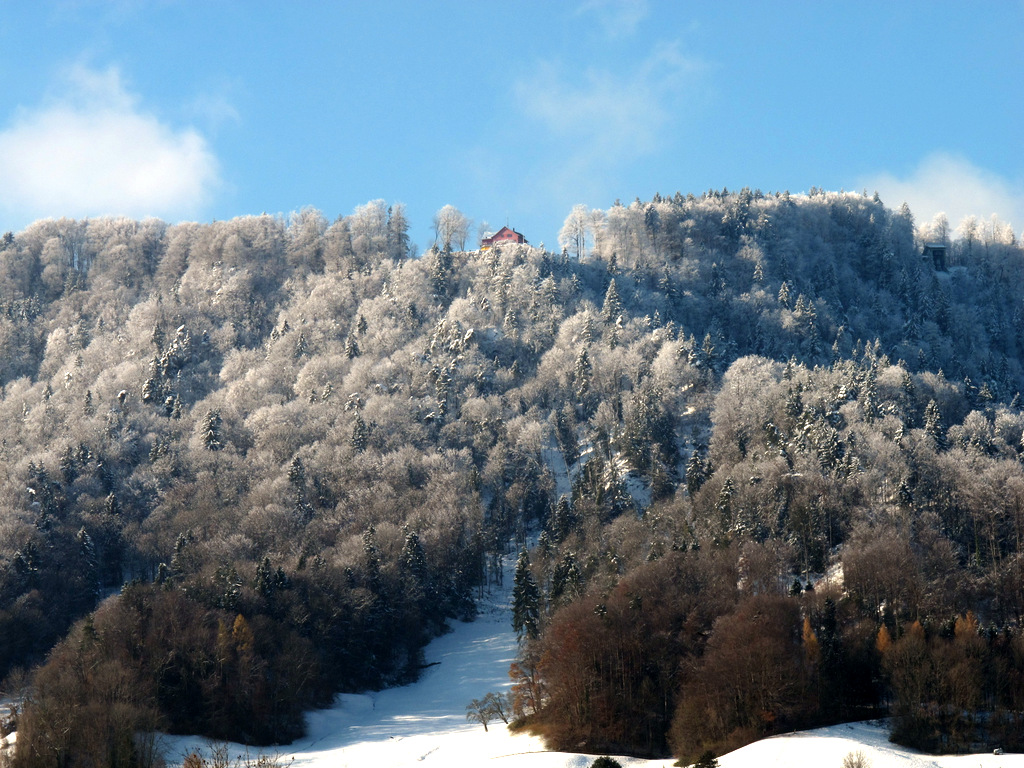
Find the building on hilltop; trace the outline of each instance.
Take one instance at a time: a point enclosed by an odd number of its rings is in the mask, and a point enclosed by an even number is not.
[[[522,234],[507,226],[504,226],[497,232],[481,239],[481,250],[487,250],[492,247],[509,243],[525,244],[529,243]]]

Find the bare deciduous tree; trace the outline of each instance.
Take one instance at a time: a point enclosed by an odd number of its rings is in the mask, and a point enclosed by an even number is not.
[[[433,217],[433,227],[435,234],[435,245],[443,249],[450,248],[461,251],[465,249],[472,221],[454,206],[449,204],[441,208]]]

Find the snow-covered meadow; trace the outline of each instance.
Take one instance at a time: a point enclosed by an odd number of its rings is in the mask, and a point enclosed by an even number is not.
[[[502,768],[585,768],[595,760],[593,755],[546,752],[540,739],[525,734],[511,734],[502,722],[491,723],[488,730],[466,720],[466,704],[488,692],[508,690],[507,670],[516,653],[516,640],[511,628],[508,589],[497,589],[481,603],[481,612],[476,622],[455,624],[451,632],[433,641],[426,650],[427,667],[416,684],[367,694],[339,696],[333,708],[308,714],[308,735],[276,752],[282,766],[301,768],[393,768],[432,765],[450,767],[490,765]],[[848,754],[859,750],[873,768],[1024,768],[1024,755],[926,756],[890,744],[882,724],[856,723],[765,739],[719,758],[721,768],[839,768]],[[178,764],[192,750],[210,751],[210,743],[191,737],[164,737],[167,763]],[[668,768],[673,760],[645,760],[616,756],[626,768]],[[232,756],[257,754],[239,745],[228,745]]]
[[[583,768],[593,762],[594,756],[547,752],[539,738],[521,734],[511,734],[501,721],[489,723],[488,730],[466,720],[466,705],[490,692],[506,691],[510,685],[507,673],[518,646],[511,628],[510,607],[511,568],[506,568],[505,588],[496,588],[479,603],[480,612],[475,622],[455,622],[451,632],[434,640],[425,651],[427,667],[416,684],[371,693],[339,695],[333,708],[308,714],[306,736],[276,751],[281,765],[305,768],[397,768],[401,766],[479,766],[481,762],[513,768]],[[211,745],[201,738],[164,736],[165,755],[170,765],[180,764],[184,756],[194,750],[209,752]],[[648,761],[620,758],[623,765],[670,766],[672,761]],[[228,745],[232,756],[255,756],[256,751],[240,745]]]

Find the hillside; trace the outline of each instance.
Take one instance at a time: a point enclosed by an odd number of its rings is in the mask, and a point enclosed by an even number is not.
[[[946,270],[921,257],[922,246],[949,233],[916,231],[911,216],[863,195],[814,191],[810,196],[721,191],[570,214],[559,254],[523,245],[468,253],[442,248],[411,259],[403,209],[376,201],[330,223],[315,211],[202,224],[119,220],[43,221],[0,240],[0,447],[6,468],[0,486],[0,665],[15,691],[29,682],[17,669],[43,661],[19,726],[19,764],[47,764],[53,754],[119,755],[128,762],[148,761],[133,733],[154,728],[266,744],[299,737],[305,709],[330,702],[335,693],[408,683],[422,671],[422,647],[452,619],[470,618],[481,589],[498,578],[505,543],[542,529],[515,611],[522,640],[514,689],[517,709],[551,745],[650,755],[725,750],[763,734],[893,709],[899,738],[934,749],[1020,739],[1018,623],[1024,601],[1019,550],[1024,519],[1021,390],[1024,304],[1017,278],[1024,253],[1001,225],[947,243]],[[748,685],[734,654],[755,641],[765,676]]]

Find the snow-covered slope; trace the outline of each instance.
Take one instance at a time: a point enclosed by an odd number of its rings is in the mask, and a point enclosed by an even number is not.
[[[489,692],[508,690],[507,670],[516,653],[516,639],[511,630],[508,592],[512,581],[509,573],[503,589],[496,589],[481,607],[481,614],[475,622],[454,624],[453,631],[431,643],[426,650],[427,668],[418,682],[408,686],[368,694],[339,696],[333,708],[308,714],[308,735],[279,751],[282,766],[294,765],[304,768],[393,768],[415,766],[453,767],[491,765],[502,768],[585,768],[593,762],[594,756],[546,752],[539,738],[511,734],[501,722],[491,724],[488,731],[465,720],[465,705]],[[762,740],[720,758],[721,768],[839,768],[847,754],[860,750],[873,768],[1024,768],[1024,755],[924,756],[890,745],[884,726],[859,722]],[[193,750],[210,750],[206,742],[197,738],[165,737],[166,756],[170,765],[180,764],[184,755]],[[666,768],[674,764],[672,760],[652,761],[616,757],[625,768]],[[246,747],[229,745],[232,756],[246,754]]]
[[[280,750],[281,764],[317,768],[425,766],[479,766],[483,760],[512,768],[531,766],[550,768],[589,766],[594,757],[545,752],[541,740],[527,735],[512,735],[501,721],[489,725],[489,730],[466,721],[466,704],[489,692],[506,691],[510,683],[506,673],[516,653],[516,640],[511,628],[508,591],[512,582],[510,572],[505,578],[505,589],[497,589],[484,601],[476,622],[454,624],[453,631],[433,641],[426,649],[427,666],[418,682],[408,686],[360,695],[341,695],[333,708],[308,714],[308,735]],[[198,738],[165,737],[166,756],[170,764],[180,764],[184,755],[195,749],[209,751],[209,744]],[[229,745],[232,756],[246,753],[245,746]],[[645,762],[624,760],[624,765]]]
[[[1024,768],[1024,755],[1002,755],[984,754],[949,756],[937,756],[925,755],[898,747],[888,742],[888,730],[879,723],[851,723],[766,739],[747,746],[720,758],[720,768],[840,768],[846,755],[860,750],[871,768]]]

